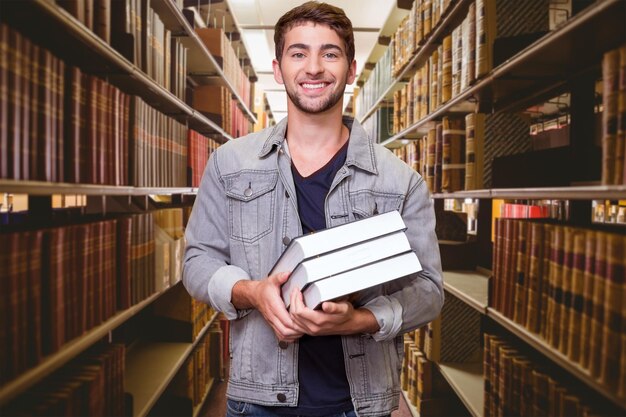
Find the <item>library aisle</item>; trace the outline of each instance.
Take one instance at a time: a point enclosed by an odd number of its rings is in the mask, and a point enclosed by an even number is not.
[[[272,78],[273,25],[295,2],[265,0],[0,0],[0,415],[180,416],[224,417],[230,322],[208,305],[191,298],[181,281],[186,226],[210,155],[225,143],[274,125],[286,116],[285,91]],[[398,348],[402,355],[400,408],[392,417],[491,416],[626,416],[626,14],[626,0],[333,0],[354,22],[358,78],[344,93],[344,114],[358,120],[371,137],[422,176],[434,202],[446,300],[439,318],[399,337]]]

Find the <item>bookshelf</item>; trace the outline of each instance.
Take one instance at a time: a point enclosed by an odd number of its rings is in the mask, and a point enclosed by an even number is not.
[[[475,79],[442,104],[436,102],[435,108],[429,107],[427,114],[416,120],[410,109],[403,117],[409,119],[408,126],[398,122],[399,128],[391,136],[380,143],[391,149],[411,166],[426,169],[427,165],[419,165],[428,157],[423,146],[432,147],[424,136],[441,127],[443,118],[460,119],[471,113],[482,113],[492,117],[525,112],[533,121],[532,111],[555,98],[567,93],[571,99],[566,105],[560,106],[556,115],[567,112],[569,143],[551,146],[561,152],[557,167],[565,169],[562,177],[544,178],[540,175],[524,183],[508,177],[524,176],[524,171],[505,170],[503,166],[490,166],[493,184],[486,182],[477,189],[432,193],[436,209],[448,209],[454,205],[443,200],[479,200],[476,232],[457,245],[477,246],[473,265],[451,266],[452,270],[444,270],[444,287],[448,300],[460,301],[480,314],[480,344],[486,352],[482,337],[491,333],[503,338],[494,355],[505,353],[506,359],[515,358],[517,364],[514,372],[520,372],[521,364],[529,362],[541,369],[537,374],[545,380],[549,379],[561,390],[572,391],[579,407],[610,404],[609,409],[597,413],[623,414],[626,409],[626,401],[623,390],[618,392],[617,382],[609,384],[597,373],[605,373],[612,378],[607,359],[600,359],[601,371],[592,371],[589,365],[581,365],[584,355],[596,356],[602,342],[596,343],[595,354],[577,352],[578,339],[560,335],[557,341],[550,340],[538,330],[532,331],[518,321],[505,305],[513,305],[512,292],[517,296],[520,279],[518,273],[519,263],[513,264],[513,273],[496,269],[496,252],[514,251],[516,262],[522,257],[517,251],[526,250],[525,256],[530,256],[531,251],[504,242],[501,234],[492,242],[492,200],[509,200],[518,204],[528,200],[569,200],[567,218],[546,222],[552,226],[575,231],[580,235],[591,231],[612,242],[623,242],[624,230],[616,225],[593,225],[590,213],[591,200],[625,201],[626,197],[626,185],[606,185],[600,181],[600,168],[596,172],[594,148],[602,144],[591,126],[600,120],[602,110],[599,105],[601,93],[598,80],[603,77],[603,61],[606,53],[626,44],[626,29],[622,21],[626,13],[626,2],[615,0],[570,3],[574,14],[551,30],[533,33],[530,41],[510,56],[504,57],[485,74]],[[493,404],[484,403],[488,388],[483,382],[508,377],[497,364],[491,364],[499,369],[483,375],[483,363],[472,360],[465,363],[438,363],[438,368],[473,416],[493,415],[503,410],[493,410]],[[365,110],[361,122],[373,115],[412,74],[416,68],[428,63],[431,54],[464,18],[475,2],[455,1],[452,5],[449,13],[441,18],[439,24],[421,44],[422,49],[433,41],[430,52],[418,48],[400,74],[371,108]],[[503,157],[530,155],[522,169],[534,170],[530,156],[536,156],[543,148],[517,148],[513,142],[520,141],[514,123],[504,119],[497,119],[497,133],[485,139],[507,148],[508,153],[494,154]],[[574,290],[574,284],[564,279],[561,287],[556,287],[549,296],[558,300],[554,294],[563,291],[563,301],[555,301],[555,309],[570,320],[578,313],[573,311],[574,297],[590,297],[582,292],[582,288]],[[600,330],[596,341],[613,337],[611,331]],[[621,266],[619,254],[612,262],[606,261],[607,267],[624,272],[622,268],[613,266],[616,261]],[[494,294],[494,286],[502,285],[507,279],[506,300],[501,290]],[[542,248],[541,259],[544,265],[549,261],[559,266]],[[562,330],[566,319],[560,319],[561,332],[575,332],[571,324],[567,324],[569,330]],[[601,299],[596,301],[607,314],[613,314]],[[407,90],[401,93],[411,96],[411,86],[407,83]],[[494,302],[506,310],[506,314],[494,307]],[[611,243],[613,252],[617,253],[618,243]],[[617,333],[617,340],[623,337],[623,327]],[[500,395],[511,387],[500,387]],[[517,239],[516,235],[507,235],[509,240]],[[553,115],[540,111],[545,118]],[[530,144],[531,135],[529,130],[526,136]],[[542,314],[547,314],[542,300]],[[395,112],[399,109],[394,96]],[[501,161],[508,161],[523,161],[510,158]],[[545,287],[548,276],[542,278]],[[567,299],[566,291],[573,292]],[[514,390],[505,395],[516,395]],[[498,139],[510,137],[507,142]],[[484,166],[492,162],[485,159]],[[624,362],[620,363],[611,362],[618,367]],[[490,4],[507,3],[494,1]],[[464,214],[454,213],[459,218]],[[458,341],[454,346],[462,347]],[[530,302],[522,298],[520,302]],[[545,164],[553,163],[546,159]],[[424,177],[431,175],[429,170]],[[555,285],[551,280],[548,285]],[[399,108],[404,111],[402,103]]]
[[[213,316],[201,331],[194,343],[175,343],[142,341],[130,347],[126,357],[125,390],[133,396],[133,407],[132,416],[137,417],[143,417],[147,415],[191,353],[199,340],[207,331],[217,316],[215,313]]]
[[[440,371],[466,407],[474,417],[482,417],[484,406],[484,382],[482,364],[482,362],[460,363],[442,363],[438,365]]]
[[[0,406],[4,405],[9,401],[27,390],[35,384],[61,367],[101,339],[107,336],[113,330],[141,311],[153,301],[161,295],[157,293],[124,311],[119,313],[104,323],[91,330],[81,337],[74,340],[66,344],[62,350],[52,355],[37,366],[27,371],[11,382],[0,388]]]
[[[88,29],[65,10],[53,2],[44,0],[29,0],[25,2],[3,2],[2,8],[6,21],[16,25],[22,32],[48,48],[65,61],[96,74],[103,76],[112,84],[127,93],[139,96],[156,109],[185,124],[202,134],[216,134],[226,139],[233,139],[221,127],[158,84],[103,40]],[[48,35],[55,32],[53,37]]]
[[[484,111],[508,111],[519,110],[541,101],[562,93],[571,87],[568,81],[589,73],[599,75],[599,65],[604,51],[617,47],[626,37],[626,32],[622,20],[626,12],[626,4],[619,0],[607,0],[596,4],[582,11],[560,28],[549,33],[500,65],[474,84],[420,120],[389,138],[381,144],[387,146],[410,135],[425,134],[433,127],[435,121],[446,115],[473,112],[478,106]],[[467,2],[460,1],[455,8],[461,16],[467,11]],[[417,64],[418,53],[407,67],[406,71]],[[436,32],[440,37],[448,33],[439,28]],[[421,59],[421,64],[431,54],[432,50]],[[580,54],[581,48],[586,48],[586,53]],[[367,113],[372,114],[375,109],[371,109]],[[449,19],[456,15],[451,12]],[[460,8],[466,2],[465,9]]]
[[[173,271],[169,281],[164,282],[163,278],[169,276],[149,272],[159,268],[154,265],[150,266],[149,257],[142,254],[146,252],[156,254],[155,246],[160,246],[163,257],[171,248],[172,264],[173,269],[183,249],[182,238],[168,238],[168,232],[163,232],[158,238],[154,235],[151,250],[149,241],[143,241],[146,245],[134,260],[138,259],[145,264],[139,265],[122,265],[121,260],[127,261],[125,249],[134,250],[142,243],[136,240],[137,236],[150,235],[148,229],[158,224],[157,218],[152,216],[153,212],[168,216],[165,211],[176,208],[181,215],[181,222],[185,215],[184,210],[189,208],[189,201],[197,194],[198,188],[187,184],[192,184],[176,171],[181,181],[169,181],[164,184],[180,184],[176,187],[150,186],[143,187],[128,185],[108,185],[0,178],[0,193],[27,195],[29,200],[29,211],[27,216],[8,214],[9,224],[0,226],[0,231],[6,232],[14,238],[20,238],[25,229],[35,227],[41,239],[51,239],[58,229],[68,235],[66,244],[63,237],[59,238],[65,248],[85,246],[99,251],[89,257],[95,269],[106,271],[107,275],[103,272],[94,273],[94,284],[89,283],[90,289],[70,287],[65,278],[58,280],[63,286],[63,301],[71,304],[80,291],[86,291],[90,300],[103,305],[89,306],[95,313],[94,324],[86,324],[87,331],[75,333],[73,321],[82,322],[74,316],[76,311],[80,311],[78,307],[67,308],[68,313],[53,312],[69,323],[64,335],[59,338],[62,344],[58,347],[47,348],[27,359],[27,363],[11,368],[8,374],[3,375],[3,381],[0,387],[0,407],[7,410],[16,407],[28,406],[29,399],[41,389],[50,390],[57,386],[49,381],[69,369],[74,370],[74,366],[97,346],[107,346],[114,344],[120,349],[120,343],[129,344],[124,362],[127,367],[123,370],[121,366],[115,370],[126,380],[126,387],[116,384],[134,396],[132,415],[148,415],[155,404],[162,396],[180,367],[194,350],[202,336],[206,334],[216,315],[212,317],[192,343],[162,343],[140,339],[129,342],[124,332],[136,322],[147,320],[164,320],[150,315],[154,305],[166,299],[173,288],[182,287]],[[94,78],[98,77],[108,87],[119,89],[119,94],[137,98],[153,110],[150,128],[154,128],[151,134],[157,138],[161,128],[165,131],[169,122],[178,122],[186,134],[192,132],[207,136],[198,140],[195,151],[202,154],[200,146],[206,146],[205,151],[211,151],[214,143],[221,143],[234,139],[226,130],[191,105],[189,98],[184,92],[175,94],[168,75],[159,74],[151,75],[113,46],[113,43],[96,34],[96,28],[90,29],[57,2],[44,0],[30,0],[21,2],[1,2],[0,7],[0,16],[9,38],[2,40],[8,42],[9,48],[13,47],[9,40],[13,33],[39,47],[41,53],[49,53],[59,59],[64,69],[77,68],[81,73]],[[257,121],[250,109],[251,103],[246,103],[243,96],[235,88],[206,46],[202,43],[189,23],[182,9],[183,2],[178,0],[154,0],[144,4],[149,4],[163,24],[164,30],[170,31],[172,38],[185,37],[184,42],[190,50],[189,59],[196,67],[188,66],[186,72],[192,72],[200,66],[211,73],[200,77],[229,90],[229,99],[237,101],[236,105],[245,117],[244,123],[251,125]],[[83,227],[80,233],[93,233],[96,229],[85,231],[91,223],[106,224],[99,230],[105,230],[106,236],[99,240],[110,239],[111,244],[106,251],[98,244],[87,244],[64,230]],[[161,154],[149,163],[159,162],[164,171],[190,165],[193,170],[199,167],[194,162],[187,161],[187,142],[193,140],[188,136],[184,142],[176,143],[185,152],[175,148],[178,157],[184,156],[185,162],[166,159],[172,154]],[[28,277],[42,286],[40,298],[26,298],[34,303],[52,304],[51,295],[47,291],[52,279],[48,273],[49,266],[43,266],[31,274],[37,274],[36,278]],[[85,195],[87,204],[79,209],[58,209],[52,207],[51,197],[58,195]],[[15,113],[24,112],[22,117],[35,119],[42,112],[38,109],[30,108],[33,97],[44,102],[42,95],[35,95],[36,90],[33,86],[33,95],[19,100],[25,102],[24,109],[14,110],[13,95],[23,93],[18,89],[16,94],[11,89],[8,104],[9,109]],[[72,165],[72,156],[64,146],[65,134],[59,134],[52,144],[46,142],[46,146],[58,147],[58,152],[66,157],[55,162],[59,164],[59,178],[67,178],[65,170],[73,170],[63,164]],[[39,344],[43,344],[42,339],[49,337],[41,334],[58,330],[40,325],[38,334],[29,323],[27,328],[17,328],[15,339],[23,337],[30,341],[34,339]],[[90,110],[105,113],[108,121],[122,126],[123,114],[106,113],[110,109],[103,110],[102,102],[109,99],[92,93],[99,107]],[[77,255],[76,249],[68,250],[73,253],[66,258],[53,258],[50,254],[55,250],[37,248],[43,262],[60,263]],[[74,98],[63,97],[65,90],[60,90],[60,96],[55,104],[61,109],[71,105],[87,105]],[[25,136],[43,136],[34,127],[32,131],[27,131],[19,150],[23,152],[34,143]],[[197,415],[211,388],[212,383],[207,386],[197,407],[188,409],[189,414]],[[68,123],[69,114],[59,111],[52,123],[64,126]],[[59,84],[69,88],[69,76],[63,71],[53,74],[60,79]],[[184,74],[183,82],[190,91],[195,85],[194,78]],[[110,129],[98,124],[94,130],[98,131],[97,135],[111,139],[108,133],[101,133]],[[116,288],[123,292],[127,289],[119,285],[128,285],[131,299],[122,300],[125,295],[115,294]],[[25,59],[19,64],[27,68],[31,65],[42,65],[36,59]],[[21,74],[12,73],[12,77],[29,84],[35,81]],[[4,302],[11,299],[7,296],[2,299],[3,314],[7,313],[11,316],[13,305],[6,307]],[[18,351],[13,344],[10,348],[4,348],[3,353],[11,359],[14,352]],[[108,402],[111,381],[107,381],[97,388],[106,391]],[[62,270],[67,273],[60,276],[76,275],[73,264]],[[3,341],[13,329],[2,329]],[[20,309],[20,315],[25,311],[37,310],[37,306]],[[36,69],[28,69],[27,75],[37,77]],[[159,262],[160,268],[170,268],[168,262]],[[163,119],[164,123],[157,128],[157,116]],[[177,323],[181,329],[186,325],[191,328],[191,323],[185,323],[183,319],[183,324]],[[20,285],[17,291],[28,291],[28,297],[36,290],[22,290]],[[22,52],[14,48],[8,52],[16,55]],[[109,367],[105,369],[107,379],[113,370]],[[173,143],[159,144],[161,150]],[[162,60],[167,68],[170,56]],[[169,226],[170,218],[160,220]],[[9,259],[15,250],[9,250],[9,255],[3,259]],[[135,183],[130,179],[126,182],[116,182],[121,184]],[[166,82],[157,82],[158,76],[162,77]],[[81,131],[81,141],[88,135]],[[110,255],[114,260],[106,259],[103,254]],[[84,273],[86,283],[91,276]],[[123,175],[131,174],[119,168]],[[16,178],[28,178],[21,173]],[[7,151],[4,140],[2,152]],[[120,241],[127,236],[130,242]],[[33,101],[33,106],[44,106]],[[9,360],[5,356],[3,367]],[[128,170],[128,160],[123,168]],[[144,376],[147,370],[151,372],[149,376]],[[117,226],[129,228],[117,230]],[[153,203],[149,202],[151,197],[155,197]],[[8,158],[4,158],[2,163],[7,163]],[[11,280],[16,277],[8,273]],[[112,3],[102,2],[110,7]],[[7,126],[1,126],[6,133]],[[107,204],[114,209],[107,210]],[[9,71],[4,66],[1,71]],[[30,94],[29,89],[25,89],[26,94]],[[26,320],[46,320],[40,318]],[[110,166],[106,165],[104,169],[109,170]],[[160,196],[168,196],[164,199],[159,199]],[[137,6],[141,2],[132,2]],[[99,148],[93,152],[103,151]],[[151,218],[153,223],[147,225]],[[70,2],[64,2],[69,7]],[[107,23],[112,25],[112,19]],[[3,77],[5,83],[8,77]],[[137,165],[146,162],[142,160]],[[203,309],[202,314],[208,314]],[[14,150],[13,158],[17,155]],[[87,318],[88,323],[93,319]],[[32,349],[27,345],[26,350]],[[6,324],[4,319],[2,326]],[[24,218],[26,223],[22,224]]]

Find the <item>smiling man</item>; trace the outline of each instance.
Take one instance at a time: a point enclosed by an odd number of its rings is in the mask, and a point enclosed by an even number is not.
[[[442,277],[433,206],[424,179],[382,146],[373,143],[356,120],[342,116],[344,89],[355,80],[354,41],[351,22],[341,9],[324,3],[308,2],[285,13],[275,26],[276,57],[273,63],[275,80],[285,86],[288,100],[288,116],[276,126],[227,143],[213,153],[205,171],[186,231],[187,242],[183,281],[192,296],[213,306],[231,320],[230,367],[227,416],[385,416],[398,407],[400,370],[403,350],[402,334],[425,324],[438,316],[443,303]],[[407,236],[424,269],[418,274],[364,291],[349,301],[324,302],[320,311],[305,307],[300,291],[292,292],[290,310],[286,311],[279,288],[289,278],[287,274],[266,275],[293,237],[393,210],[399,210],[407,227]]]

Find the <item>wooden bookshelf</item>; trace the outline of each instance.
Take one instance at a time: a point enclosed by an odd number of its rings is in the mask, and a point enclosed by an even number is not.
[[[434,50],[442,43],[443,39],[450,31],[453,26],[458,25],[466,14],[470,4],[474,0],[459,0],[454,4],[441,16],[441,20],[428,37],[420,46],[418,50],[402,71],[395,78],[392,83],[376,101],[372,107],[364,113],[358,122],[362,123],[374,113],[383,101],[389,100],[393,97],[393,93],[401,87],[401,83],[415,73],[428,59]]]
[[[35,367],[25,372],[15,379],[4,386],[0,388],[0,406],[4,405],[17,396],[33,386],[44,378],[60,368],[106,336],[113,330],[141,311],[162,294],[167,291],[167,289],[159,293],[155,293],[146,299],[124,311],[118,313],[102,324],[90,330],[83,335],[69,342],[59,351],[51,355],[41,363]]]
[[[622,199],[626,196],[626,185],[589,185],[587,186],[542,187],[530,188],[510,188],[490,189],[467,191],[461,191],[450,193],[436,193],[431,196],[435,199],[463,199],[467,198],[478,199],[558,199],[567,200]]]
[[[474,417],[482,417],[484,414],[484,381],[482,365],[482,361],[478,362],[466,363],[443,363],[437,364],[442,374],[466,407]]]
[[[610,389],[600,384],[590,376],[588,372],[577,364],[573,362],[565,355],[551,346],[536,334],[529,331],[524,327],[506,317],[496,310],[491,307],[487,309],[487,316],[526,343],[547,358],[588,386],[618,406],[624,408],[625,404],[623,399],[618,398]]]
[[[159,195],[190,194],[197,194],[198,189],[193,187],[141,187],[87,184],[55,183],[40,181],[27,181],[4,179],[0,179],[0,192],[9,193],[35,195],[47,195],[58,194],[104,196],[136,196]]]
[[[500,65],[474,84],[420,120],[381,143],[386,146],[410,135],[424,135],[433,127],[433,123],[448,114],[472,112],[476,110],[479,102],[491,111],[507,111],[522,110],[532,105],[560,94],[571,88],[569,81],[585,74],[594,73],[599,75],[602,55],[605,51],[616,47],[626,41],[626,27],[623,23],[623,19],[626,14],[626,2],[619,0],[608,0],[595,3],[572,18],[560,28],[549,33]],[[580,53],[581,49],[586,50],[584,54]]]
[[[243,112],[252,124],[258,123],[256,117],[250,109],[250,103],[245,103],[240,93],[226,77],[223,70],[210,52],[200,39],[181,11],[172,0],[152,0],[151,5],[161,18],[166,25],[181,39],[183,43],[188,49],[188,54],[187,71],[201,84],[209,82],[213,84],[216,83],[228,88],[232,95],[238,101],[238,106]]]
[[[53,2],[44,0],[29,0],[22,2],[2,2],[1,10],[4,19],[11,21],[30,37],[48,48],[65,61],[89,72],[100,76],[126,93],[139,96],[154,108],[203,134],[218,134],[227,139],[233,139],[222,128],[195,110],[149,77],[103,40],[87,28],[65,10]],[[52,32],[56,36],[49,36]]]
[[[133,399],[133,417],[141,417],[146,416],[165,390],[178,371],[192,352],[200,339],[207,331],[217,316],[215,313],[197,336],[193,343],[173,343],[141,341],[131,347],[127,353],[126,359],[125,382],[125,390],[132,395]]]
[[[488,306],[489,277],[487,274],[475,271],[443,271],[444,289],[454,296],[460,299],[470,306],[478,311],[482,314],[486,314]]]
[[[206,389],[202,396],[202,397],[198,405],[196,405],[193,409],[192,415],[193,417],[197,417],[199,416],[206,401],[217,379],[216,377],[212,377],[209,381]]]

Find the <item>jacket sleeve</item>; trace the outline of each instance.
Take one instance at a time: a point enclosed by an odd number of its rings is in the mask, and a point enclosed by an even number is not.
[[[224,187],[219,175],[218,160],[220,153],[219,149],[211,155],[203,175],[198,193],[185,231],[186,245],[183,267],[183,284],[192,297],[210,305],[218,311],[223,312],[229,320],[236,319],[240,313],[231,302],[232,287],[240,280],[250,279],[248,273],[239,267],[230,265],[230,254],[228,224],[228,203]]]
[[[439,314],[444,302],[443,282],[440,255],[437,238],[435,231],[435,218],[433,201],[430,197],[426,182],[418,175],[414,175],[411,187],[405,200],[401,213],[407,228],[406,233],[412,248],[417,255],[423,269],[418,273],[406,279],[397,280],[389,286],[390,290],[387,294],[376,297],[363,306],[374,314],[380,327],[379,331],[371,336],[378,341],[392,339],[399,334],[407,332],[419,327],[435,319]]]

